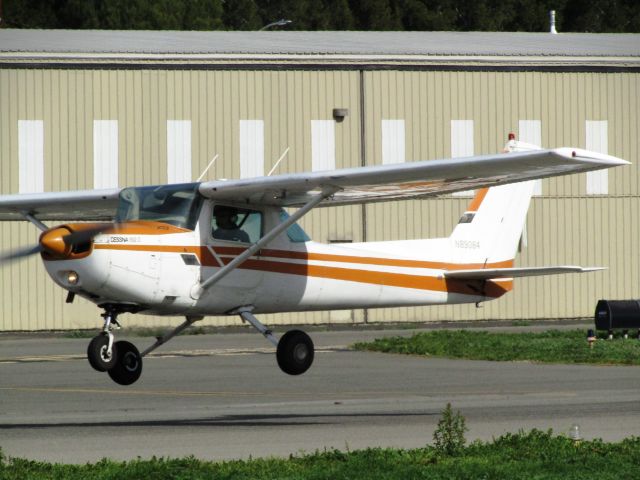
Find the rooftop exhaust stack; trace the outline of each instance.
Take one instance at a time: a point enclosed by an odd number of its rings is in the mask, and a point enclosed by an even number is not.
[[[556,29],[555,10],[552,10],[548,13],[550,13],[550,33],[552,34],[556,34],[558,33]]]

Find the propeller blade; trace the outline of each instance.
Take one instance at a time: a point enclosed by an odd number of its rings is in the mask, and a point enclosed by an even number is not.
[[[70,233],[62,237],[64,244],[72,247],[92,241],[94,237],[106,231],[114,228],[117,224],[108,224],[93,228]],[[20,248],[4,254],[0,254],[0,265],[25,257],[43,252],[45,249],[41,242],[38,245]]]
[[[15,250],[11,252],[0,255],[0,264],[8,263],[15,260],[42,252],[43,250],[42,246],[38,244],[38,245],[20,248]]]

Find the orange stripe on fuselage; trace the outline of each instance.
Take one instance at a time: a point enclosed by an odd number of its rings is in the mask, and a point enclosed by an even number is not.
[[[431,269],[448,270],[473,269],[476,268],[508,268],[513,267],[514,261],[510,260],[488,264],[480,263],[455,264],[448,262],[441,262],[391,258],[377,257],[367,257],[307,252],[301,252],[282,250],[261,249],[260,252],[261,257],[283,258],[308,261],[310,260],[357,264],[362,264],[384,266],[390,266]],[[216,252],[220,255],[240,255],[245,249],[240,247],[214,247]]]
[[[497,298],[512,289],[512,281],[487,282],[446,279],[433,276],[386,272],[333,266],[323,266],[276,261],[253,257],[243,262],[239,268],[276,273],[289,274],[380,285],[473,295],[484,295]],[[482,268],[483,264],[456,264],[370,257],[357,257],[329,254],[268,250],[260,251],[262,257],[284,258],[302,260],[328,261],[349,264],[355,263],[372,265],[454,270],[459,269]],[[211,252],[205,246],[176,246],[95,244],[94,248],[99,249],[172,253],[191,253],[197,255],[203,266],[217,267],[218,264]],[[214,249],[218,255],[224,255],[223,263],[227,264],[234,259],[228,255],[237,255],[246,249],[231,247],[219,247]],[[486,268],[499,268],[513,266],[513,260],[486,265]]]
[[[149,221],[133,221],[118,223],[111,223],[112,227],[102,232],[104,234],[137,235],[160,235],[182,233],[191,232],[189,230],[163,222]],[[68,224],[62,225],[70,228],[72,232],[76,232],[93,229],[105,225],[111,225],[108,223],[81,223],[77,224]]]
[[[311,265],[307,264],[296,264],[263,260],[254,260],[250,259],[241,264],[241,268],[276,273],[289,274],[378,285],[442,292],[499,297],[512,289],[512,282],[506,281],[503,286],[492,282],[454,280],[422,275],[415,275],[346,268]],[[225,264],[229,263],[232,259],[222,259]]]

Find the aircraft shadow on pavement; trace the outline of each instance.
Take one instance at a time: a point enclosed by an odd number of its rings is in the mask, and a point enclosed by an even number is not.
[[[0,424],[0,430],[25,429],[81,428],[110,427],[256,427],[291,426],[333,425],[346,422],[333,421],[329,419],[336,418],[336,419],[347,418],[351,419],[366,418],[407,417],[426,417],[439,416],[440,412],[410,412],[408,413],[365,413],[311,414],[297,415],[289,414],[257,415],[233,415],[198,419],[172,420],[146,420],[91,422],[32,423],[10,424]]]

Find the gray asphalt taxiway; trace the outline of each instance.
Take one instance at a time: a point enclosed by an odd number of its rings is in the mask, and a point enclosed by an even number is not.
[[[391,332],[371,331],[312,332],[317,351],[314,366],[303,376],[291,377],[279,372],[271,346],[255,333],[180,336],[145,359],[141,380],[129,387],[118,386],[105,375],[92,370],[84,356],[88,339],[0,337],[0,449],[8,456],[68,463],[93,462],[105,457],[116,459],[194,456],[204,459],[228,459],[267,456],[282,456],[328,448],[357,449],[371,446],[418,447],[430,442],[441,412],[448,402],[466,417],[469,439],[489,439],[504,433],[535,428],[568,434],[574,424],[584,438],[620,439],[633,435],[640,436],[640,367],[564,365],[453,360],[349,351],[348,344],[390,334],[410,334],[409,330]],[[128,338],[142,349],[153,342],[148,338]]]

